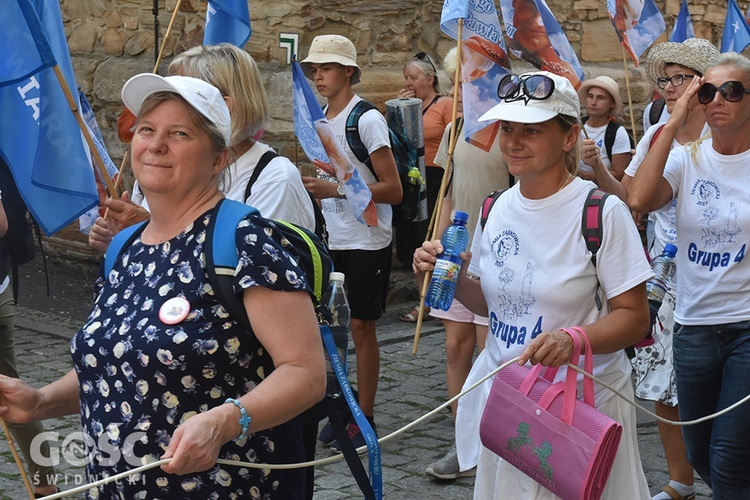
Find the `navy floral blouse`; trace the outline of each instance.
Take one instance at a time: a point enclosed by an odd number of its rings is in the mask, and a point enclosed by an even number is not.
[[[109,275],[100,280],[100,289],[89,318],[71,342],[71,352],[79,380],[81,415],[87,454],[87,475],[91,482],[158,460],[165,450],[175,429],[190,417],[224,403],[226,398],[237,398],[253,389],[274,369],[272,360],[255,336],[239,328],[217,301],[205,271],[203,244],[212,211],[206,212],[175,238],[161,244],[146,245],[138,238],[124,250]],[[303,496],[304,472],[297,469],[283,472],[217,464],[206,472],[179,476],[166,474],[158,467],[87,492],[88,499],[289,499]],[[279,290],[304,290],[307,286],[294,250],[272,224],[257,216],[240,222],[235,238],[241,261],[235,277],[235,291],[256,286]],[[223,446],[218,457],[251,462],[284,463],[303,461],[304,457],[299,422],[295,419],[283,425],[253,434],[241,442],[231,441]],[[159,319],[160,307],[172,297],[184,297],[190,304],[190,312],[182,322],[168,326]],[[294,335],[288,331],[278,331],[279,335]]]

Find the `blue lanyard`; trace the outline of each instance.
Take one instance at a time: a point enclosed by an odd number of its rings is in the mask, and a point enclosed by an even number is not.
[[[367,444],[369,463],[370,478],[374,494],[378,500],[382,500],[382,475],[381,454],[380,445],[370,424],[362,412],[354,397],[352,390],[345,373],[341,360],[338,355],[338,351],[334,343],[332,334],[329,326],[325,325],[319,325],[324,344],[346,400]]]

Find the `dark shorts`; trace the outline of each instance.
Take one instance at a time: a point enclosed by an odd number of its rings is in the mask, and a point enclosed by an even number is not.
[[[353,318],[364,320],[378,320],[385,310],[390,273],[392,254],[391,245],[379,250],[331,250],[330,254],[334,262],[334,270],[345,273],[347,294]]]

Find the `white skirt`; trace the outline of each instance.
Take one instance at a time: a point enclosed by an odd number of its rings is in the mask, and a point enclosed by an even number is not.
[[[623,425],[623,432],[611,473],[602,496],[602,500],[618,500],[647,499],[651,498],[642,466],[638,447],[635,408],[618,397],[613,397],[598,407],[598,409]],[[474,499],[531,500],[551,500],[560,498],[551,492],[488,449],[482,446],[478,460],[475,483]],[[634,391],[629,383],[620,392],[632,399]]]

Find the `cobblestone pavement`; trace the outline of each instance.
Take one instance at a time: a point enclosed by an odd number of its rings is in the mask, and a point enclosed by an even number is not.
[[[376,411],[376,421],[382,438],[435,408],[445,401],[445,373],[444,334],[439,322],[425,321],[417,355],[412,354],[414,325],[398,321],[398,315],[406,310],[406,305],[395,305],[379,323],[378,330],[382,353],[382,368]],[[424,473],[425,467],[449,449],[453,434],[449,410],[443,410],[440,414],[382,445],[384,496],[389,499],[466,499],[472,496],[473,478],[462,478],[456,481],[443,483],[431,480]],[[17,310],[17,352],[21,375],[36,387],[58,378],[72,367],[68,351],[69,340],[78,325],[76,319],[54,313],[42,313],[19,306]],[[639,414],[639,442],[643,463],[652,492],[656,492],[668,481],[666,467],[656,425],[652,418]],[[341,462],[316,467],[316,499],[322,500],[362,497],[345,463]],[[3,438],[0,442],[0,499],[20,500],[27,497],[7,444]],[[45,421],[46,430],[58,432],[60,437],[56,445],[62,450],[65,437],[80,429],[77,415]],[[63,461],[58,468],[57,482],[64,490],[83,482],[83,470]],[[710,490],[698,481],[699,498],[711,498]],[[318,458],[331,456],[327,449],[318,448]],[[355,357],[350,355],[352,366]]]

